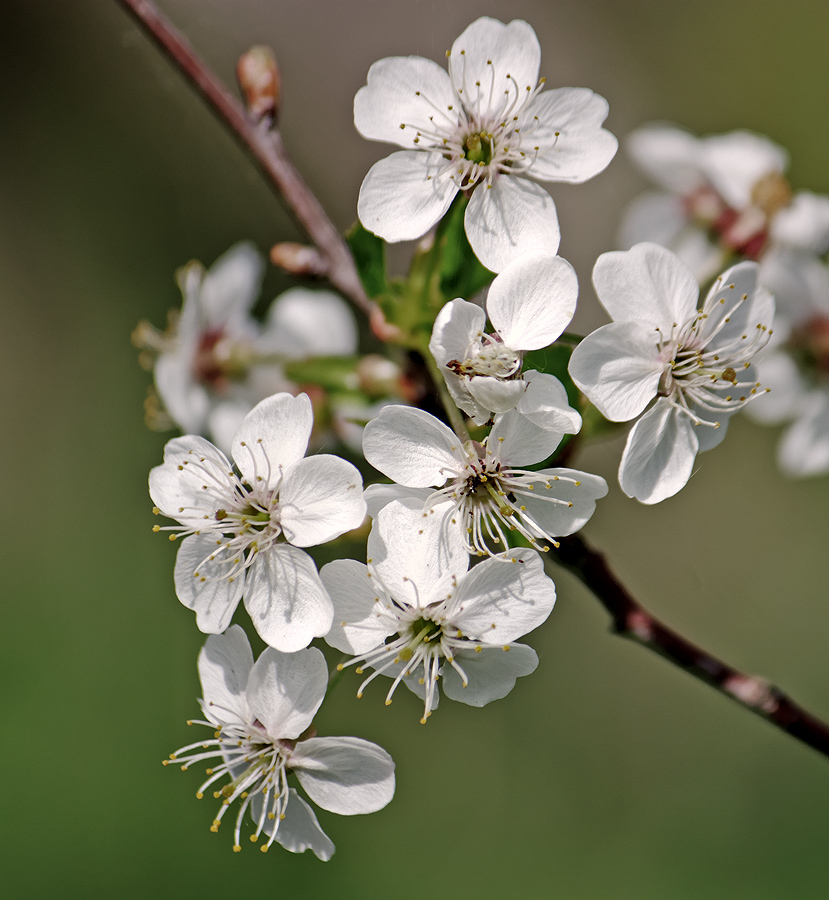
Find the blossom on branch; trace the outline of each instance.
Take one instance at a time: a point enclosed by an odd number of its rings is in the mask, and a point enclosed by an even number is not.
[[[544,79],[539,80],[540,48],[532,27],[519,19],[506,24],[486,17],[474,21],[456,40],[448,57],[448,72],[431,60],[415,56],[386,58],[374,63],[354,102],[355,127],[367,139],[396,144],[405,148],[374,164],[364,180],[358,200],[358,216],[365,227],[391,243],[420,237],[441,219],[459,191],[472,195],[465,213],[465,230],[472,249],[486,267],[498,272],[519,255],[530,252],[556,254],[560,238],[556,208],[547,191],[536,182],[584,182],[605,169],[618,149],[615,137],[601,127],[608,113],[607,101],[585,88],[561,88],[543,92]]]
[[[288,653],[305,647],[313,637],[325,635],[332,622],[332,605],[310,556],[302,548],[325,543],[362,524],[366,510],[360,474],[353,465],[338,457],[322,454],[303,459],[314,422],[309,397],[279,393],[259,403],[244,419],[231,445],[235,468],[223,453],[203,438],[191,435],[171,440],[165,447],[164,463],[150,471],[150,493],[158,511],[182,524],[154,530],[172,531],[171,540],[187,534],[179,549],[175,569],[176,594],[183,604],[196,612],[197,625],[203,632],[218,633],[226,629],[241,598],[260,636],[270,645]]]
[[[542,560],[534,550],[512,550],[506,557],[484,561],[469,571],[469,556],[459,530],[446,531],[439,519],[424,515],[420,503],[411,501],[390,503],[377,516],[368,541],[368,566],[353,560],[338,560],[325,565],[320,572],[335,605],[334,624],[325,641],[354,658],[344,665],[358,664],[358,674],[368,665],[374,670],[359,687],[358,696],[378,674],[394,678],[385,700],[388,705],[401,681],[424,700],[423,724],[438,705],[438,680],[449,698],[479,707],[508,694],[518,677],[534,672],[538,661],[534,650],[513,641],[547,620],[555,602],[555,584],[544,574]]]
[[[573,380],[607,419],[620,422],[638,418],[628,437],[619,470],[619,483],[626,494],[651,505],[677,493],[688,482],[697,452],[713,448],[724,438],[730,416],[764,391],[754,377],[750,362],[769,340],[775,304],[769,292],[757,286],[757,263],[746,262],[736,265],[717,278],[701,308],[697,308],[699,292],[693,272],[671,252],[655,244],[642,243],[628,251],[605,253],[598,260],[592,274],[599,300],[614,320],[586,337],[572,353],[569,370]]]
[[[312,291],[302,288],[289,289],[273,302],[262,326],[251,314],[260,292],[265,262],[251,243],[241,242],[230,249],[207,270],[198,262],[191,262],[179,270],[177,278],[183,294],[181,314],[172,314],[170,327],[163,334],[144,321],[135,330],[134,341],[152,358],[156,389],[165,413],[184,433],[208,435],[227,454],[235,432],[245,415],[261,400],[277,392],[296,389],[283,372],[282,362],[316,356],[353,355],[357,348],[357,331],[352,312],[339,296],[329,291]]]
[[[234,831],[234,852],[241,850],[241,832],[246,812],[254,825],[250,841],[268,838],[259,845],[264,853],[275,841],[294,853],[311,849],[319,859],[329,860],[335,847],[320,826],[311,807],[288,782],[291,772],[311,800],[323,809],[346,816],[376,812],[390,802],[395,790],[394,762],[378,745],[353,737],[317,737],[312,721],[326,693],[328,671],[321,651],[311,648],[288,654],[267,648],[255,662],[244,630],[235,624],[224,634],[209,637],[199,655],[198,666],[203,695],[201,706],[206,719],[188,722],[214,728],[214,737],[181,747],[163,765],[175,761],[184,771],[193,765],[218,758],[207,770],[208,779],[197,790],[199,800],[208,788],[227,777],[231,780],[212,794],[223,801],[210,829],[217,832],[230,805],[239,802]]]
[[[563,386],[552,376],[535,372],[521,373],[524,352],[547,347],[558,338],[574,315],[578,291],[577,277],[569,263],[557,256],[526,256],[512,263],[494,279],[487,295],[486,312],[477,305],[460,298],[446,304],[436,318],[429,346],[456,404],[478,424],[483,424],[495,413],[503,413],[515,408],[540,420],[539,409],[546,396],[550,398],[546,406],[566,410],[566,421],[559,416],[550,417],[550,430],[571,433],[577,432],[581,424],[579,414],[569,408]],[[496,330],[492,335],[484,332],[487,316]]]
[[[605,495],[608,487],[602,477],[564,468],[548,468],[535,471],[525,468],[551,456],[562,436],[537,425],[515,410],[499,416],[485,442],[464,441],[438,419],[418,409],[390,405],[365,427],[363,447],[367,461],[398,484],[370,486],[365,493],[371,515],[394,499],[415,498],[425,516],[437,519],[448,540],[460,533],[468,552],[477,555],[493,555],[509,548],[512,531],[541,551],[556,543],[554,537],[572,534],[586,523],[595,509],[595,501]]]

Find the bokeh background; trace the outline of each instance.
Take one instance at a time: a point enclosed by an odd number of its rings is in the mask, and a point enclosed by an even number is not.
[[[191,257],[209,263],[238,239],[251,238],[262,248],[301,235],[246,156],[116,3],[6,0],[0,5],[0,396],[3,438],[0,453],[8,515],[2,539],[0,894],[10,898],[360,897],[559,898],[566,900],[760,900],[828,897],[829,762],[646,651],[610,635],[603,610],[581,586],[562,573],[557,608],[531,640],[542,665],[507,698],[479,711],[446,702],[425,728],[418,724],[418,702],[404,691],[385,709],[380,688],[355,701],[356,676],[345,677],[316,719],[322,733],[360,735],[386,746],[398,763],[398,796],[381,814],[348,820],[321,812],[320,820],[338,846],[330,864],[281,851],[231,853],[229,833],[211,834],[212,800],[194,800],[199,775],[161,767],[163,756],[192,738],[183,721],[197,712],[196,655],[203,639],[172,591],[173,547],[153,534],[146,471],[160,461],[165,436],[145,430],[141,405],[149,380],[130,345],[130,331],[141,317],[163,326],[166,310],[180,302],[172,273]],[[667,118],[703,134],[748,126],[789,148],[793,186],[828,192],[829,6],[822,0],[582,0],[454,0],[162,0],[162,6],[228,83],[238,55],[255,42],[272,45],[282,65],[284,140],[339,226],[350,225],[363,173],[388,149],[362,141],[351,125],[351,99],[377,57],[412,53],[439,58],[469,21],[482,14],[529,20],[538,33],[549,85],[587,85],[610,99],[609,128],[622,138],[642,122]],[[645,604],[680,631],[745,670],[769,677],[824,717],[829,716],[827,557],[829,479],[787,483],[774,470],[775,433],[740,420],[721,447],[699,458],[697,472],[681,495],[651,509],[624,498],[614,484],[619,442],[588,450],[578,463],[607,477],[613,488],[586,531]],[[599,320],[589,278],[595,256],[612,247],[621,208],[644,185],[621,153],[608,171],[585,186],[553,188],[563,227],[562,254],[575,263],[582,283],[580,325]],[[262,306],[290,281],[271,270]]]

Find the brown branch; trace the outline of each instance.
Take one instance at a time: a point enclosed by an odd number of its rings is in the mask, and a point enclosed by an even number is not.
[[[611,570],[604,556],[592,548],[579,536],[561,538],[559,549],[549,552],[551,559],[574,573],[594,594],[611,616],[613,629],[617,634],[640,643],[696,677],[708,683],[740,704],[824,755],[829,756],[829,726],[798,705],[777,687],[758,677],[744,674],[711,655],[662,623],[641,606]]]
[[[342,237],[302,178],[289,156],[279,132],[266,121],[257,123],[196,54],[186,39],[157,8],[150,0],[118,0],[135,17],[148,34],[196,88],[255,160],[316,246],[325,261],[327,279],[366,315],[371,315],[374,304],[367,298],[349,250]]]

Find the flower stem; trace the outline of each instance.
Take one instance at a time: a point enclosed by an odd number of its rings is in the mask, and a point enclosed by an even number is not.
[[[545,568],[554,562],[571,571],[596,597],[611,616],[613,631],[648,648],[695,677],[709,684],[747,709],[824,755],[829,757],[829,726],[790,699],[781,689],[759,677],[745,674],[711,655],[659,621],[643,608],[611,570],[604,556],[592,548],[579,535],[560,538],[560,547],[545,554]]]
[[[118,0],[134,16],[163,52],[187,78],[250,154],[316,246],[325,263],[325,276],[361,312],[369,316],[375,306],[366,295],[347,245],[315,196],[308,187],[288,154],[279,131],[249,115],[241,103],[196,54],[186,39],[150,0]]]
[[[442,374],[428,347],[424,347],[419,350],[424,360],[450,424],[457,435],[465,442],[471,439],[463,416],[449,393]]]

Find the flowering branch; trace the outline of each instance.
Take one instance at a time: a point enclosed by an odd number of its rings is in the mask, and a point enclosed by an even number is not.
[[[316,246],[324,261],[326,278],[357,308],[368,316],[374,306],[366,295],[349,250],[336,228],[302,178],[288,154],[279,132],[266,121],[257,122],[196,54],[185,38],[150,0],[120,0],[121,4],[133,15],[161,49],[179,68],[252,156]]]
[[[592,548],[579,535],[561,538],[558,549],[550,552],[551,558],[575,574],[583,584],[589,588],[611,616],[613,629],[617,634],[642,644],[733,699],[743,706],[824,755],[829,756],[829,725],[814,716],[793,701],[780,689],[761,678],[744,674],[708,653],[662,623],[641,606],[611,570],[604,556]]]

